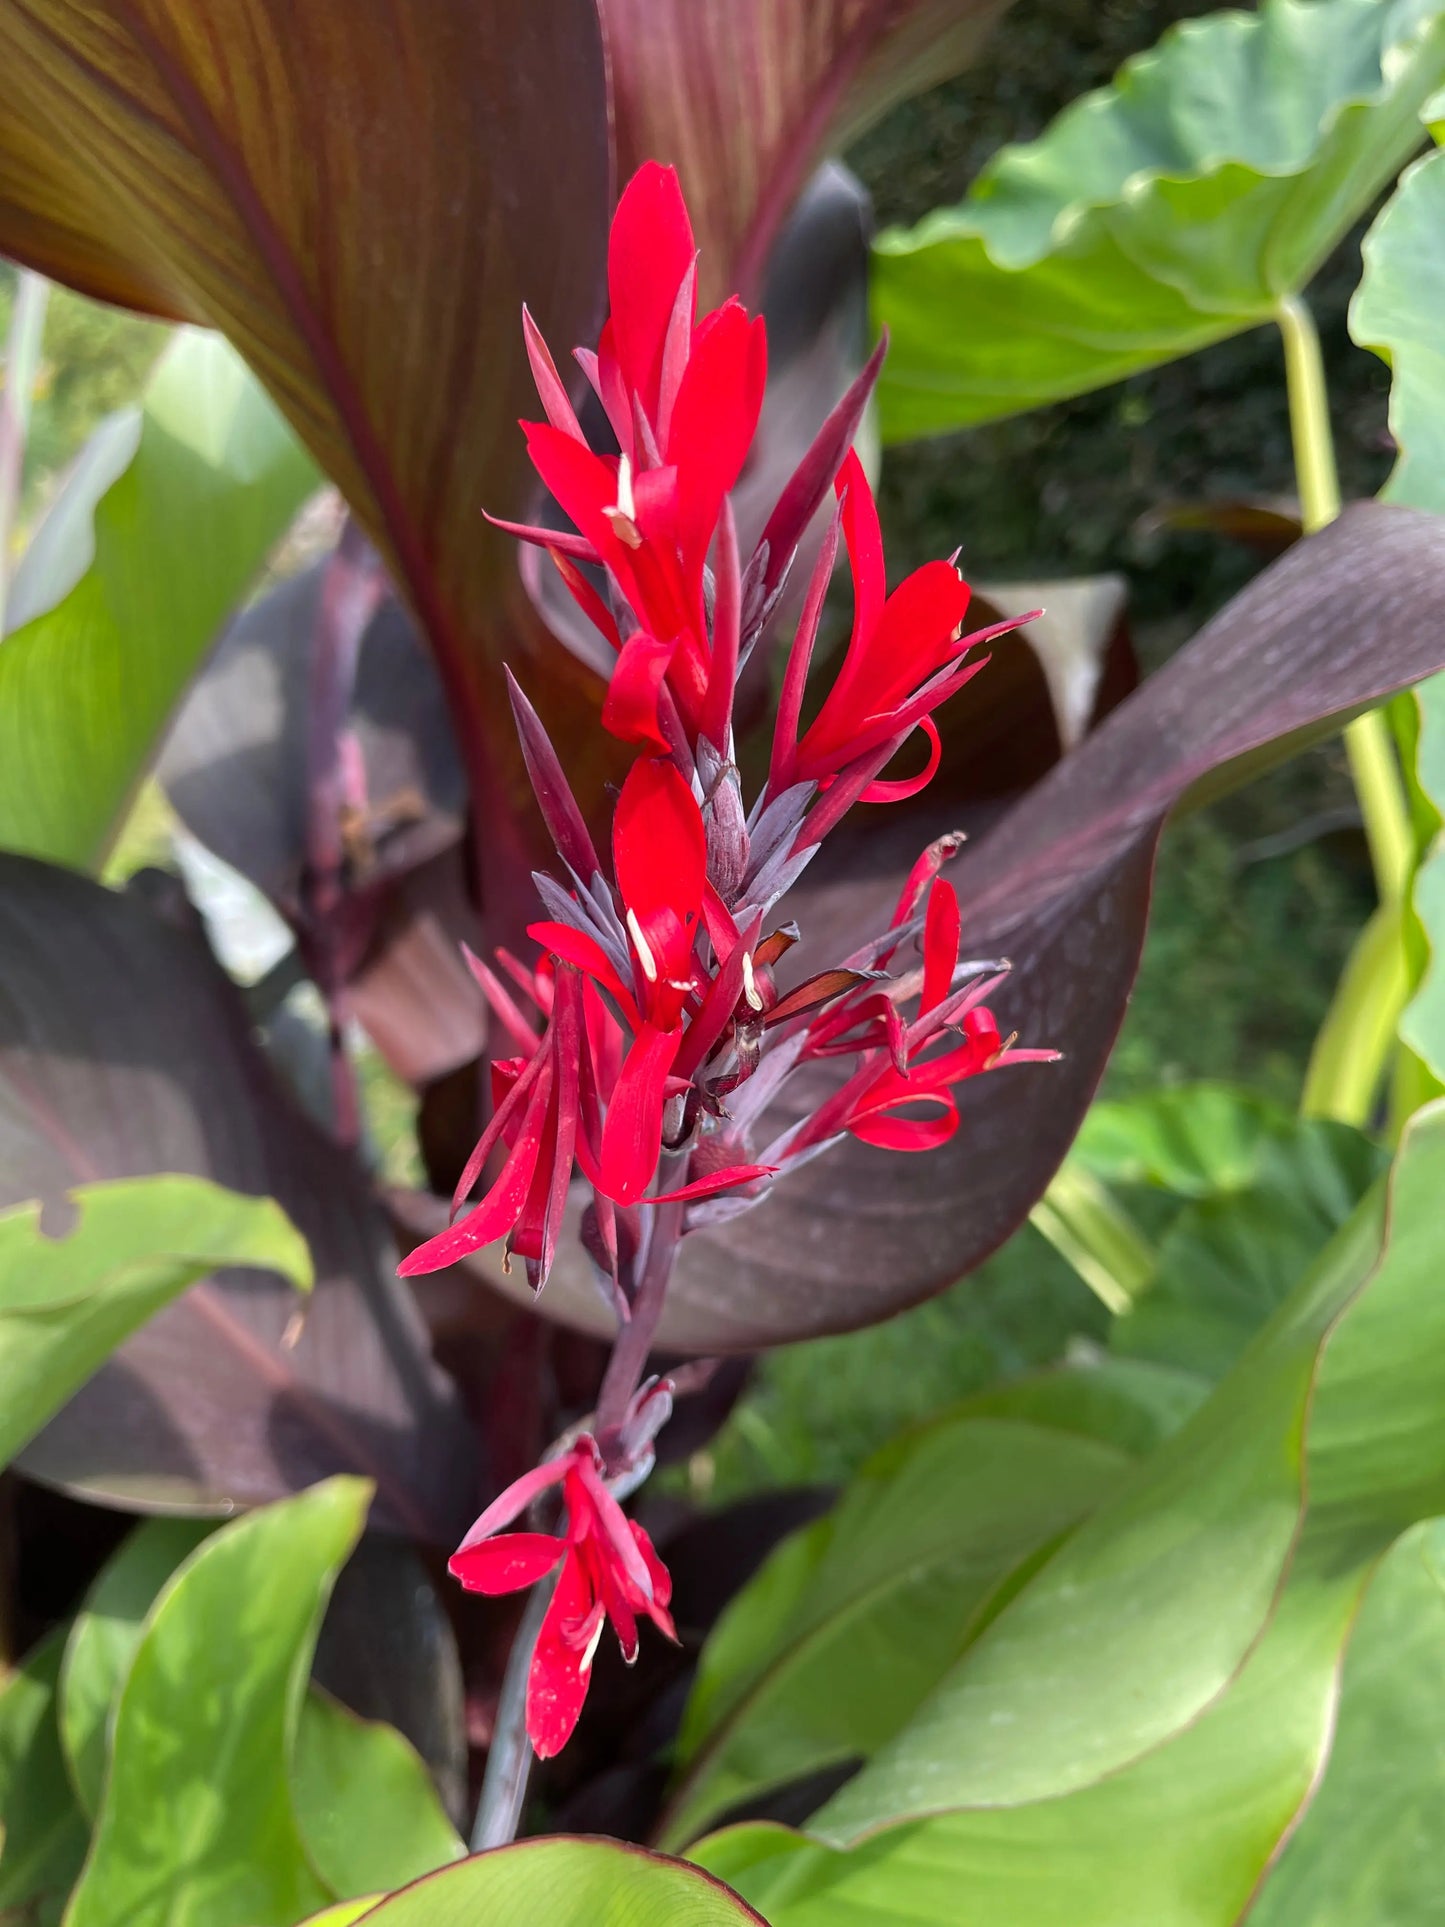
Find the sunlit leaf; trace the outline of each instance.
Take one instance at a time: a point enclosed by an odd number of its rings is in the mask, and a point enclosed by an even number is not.
[[[1250,1915],[1251,1927],[1354,1927],[1365,1920],[1423,1927],[1438,1909],[1439,1889],[1434,1850],[1445,1825],[1445,1756],[1439,1740],[1445,1719],[1445,1522],[1436,1520],[1409,1531],[1388,1555],[1367,1594],[1347,1655],[1342,1678],[1338,1724],[1322,1786]]]
[[[230,609],[247,589],[304,498],[317,485],[316,471],[260,386],[231,348],[217,338],[187,330],[172,344],[150,381],[143,404],[112,418],[98,430],[34,538],[7,603],[9,633],[0,652],[0,846],[81,867],[95,867],[157,746],[168,718]]]
[[[269,1199],[242,1197],[196,1177],[158,1176],[74,1188],[74,1222],[47,1235],[40,1205],[27,1203],[0,1214],[0,1462],[8,1462],[123,1341],[183,1291],[220,1265],[256,1266],[283,1274],[295,1286],[309,1287],[313,1273],[305,1243],[280,1208]]]
[[[893,347],[879,391],[884,436],[895,441],[996,418],[1107,384],[1272,319],[1282,298],[1296,295],[1423,137],[1418,111],[1445,76],[1445,20],[1424,0],[1269,0],[1257,14],[1231,11],[1174,25],[1154,49],[1129,61],[1111,86],[1077,100],[1034,143],[1006,148],[988,164],[959,208],[936,211],[912,231],[886,233],[875,246],[875,318],[890,329]]]
[[[317,1629],[331,1583],[362,1528],[369,1493],[364,1481],[337,1478],[291,1501],[261,1510],[216,1532],[166,1588],[147,1619],[115,1710],[110,1764],[91,1854],[67,1917],[76,1927],[200,1923],[210,1927],[286,1927],[336,1896],[322,1886],[306,1852],[287,1774]]]
[[[765,1911],[773,1927],[813,1927],[850,1917],[915,1927],[1147,1927],[1234,1927],[1319,1783],[1333,1731],[1342,1657],[1379,1556],[1398,1533],[1438,1510],[1445,1485],[1439,1446],[1438,1378],[1445,1351],[1445,1311],[1436,1288],[1441,1248],[1437,1195],[1445,1172],[1445,1110],[1435,1105],[1409,1126],[1391,1182],[1388,1213],[1375,1195],[1176,1444],[1202,1437],[1265,1357],[1315,1325],[1318,1377],[1303,1436],[1308,1512],[1282,1588],[1243,1663],[1192,1721],[1130,1763],[1057,1797],[957,1807],[958,1778],[986,1733],[959,1721],[914,1794],[913,1817],[868,1798],[887,1783],[869,1766],[812,1823],[813,1840],[778,1828],[741,1828],[701,1843],[696,1854]],[[1050,1663],[1061,1666],[1054,1760],[1093,1744],[1090,1728],[1074,1729],[1076,1652],[1062,1634]],[[1080,1543],[1124,1503],[1106,1507],[1004,1612],[959,1668],[961,1676]],[[1119,1700],[1139,1719],[1157,1703],[1159,1681],[1131,1659],[1117,1673]],[[1393,1783],[1395,1811],[1407,1818],[1416,1798],[1432,1799],[1429,1761],[1414,1773],[1403,1758]],[[1354,1862],[1365,1875],[1392,1864],[1399,1837],[1379,1826]],[[948,1698],[948,1685],[909,1731],[944,1736],[934,1717]],[[1379,1917],[1380,1893],[1412,1889],[1365,1886],[1373,1905],[1340,1918]],[[1141,1493],[1171,1449],[1167,1445],[1140,1478]],[[1152,1637],[1143,1612],[1131,1614],[1142,1645]],[[1400,1624],[1388,1596],[1379,1605],[1386,1627]],[[1356,1806],[1348,1821],[1370,1828],[1369,1808]],[[817,1845],[817,1838],[852,1842],[845,1851]],[[1419,1756],[1404,1733],[1401,1754]],[[1178,1661],[1191,1664],[1188,1634]],[[1280,1921],[1305,1917],[1286,1905]]]
[[[42,1641],[0,1685],[0,1918],[33,1921],[37,1927],[55,1927],[82,1862],[88,1839],[88,1825],[67,1778],[56,1725],[56,1682],[64,1644],[64,1628]]]
[[[705,1648],[678,1744],[685,1773],[658,1838],[665,1846],[684,1842],[730,1808],[774,1785],[871,1753],[901,1727],[957,1656],[980,1632],[1000,1591],[1047,1546],[1115,1489],[1133,1460],[1110,1441],[1064,1424],[1049,1428],[1007,1416],[980,1416],[968,1408],[906,1435],[873,1458],[835,1511],[783,1545],[725,1615]]]
[[[462,1856],[466,1849],[445,1815],[418,1755],[391,1726],[361,1720],[328,1695],[313,1690],[303,1707],[291,1775],[298,1822],[311,1860],[327,1886],[341,1896],[396,1888]]]
[[[392,1889],[459,1856],[464,1849],[445,1816],[421,1760],[396,1730],[356,1716],[314,1685],[303,1704],[289,1771],[297,1820],[310,1859],[327,1887],[339,1896]],[[88,1816],[99,1810],[107,1766],[109,1724],[157,1596],[212,1529],[202,1522],[154,1519],[140,1523],[105,1565],[70,1630],[61,1677],[59,1717],[68,1770]]]
[[[482,1920],[490,1927],[602,1927],[737,1927],[762,1919],[717,1881],[695,1867],[613,1841],[556,1837],[525,1841],[480,1855],[434,1874],[384,1902],[366,1918],[377,1927],[473,1927]]]
[[[107,1763],[108,1721],[140,1638],[142,1625],[163,1586],[210,1532],[209,1522],[175,1519],[154,1519],[139,1523],[108,1561],[91,1588],[70,1629],[60,1678],[59,1725],[69,1775],[87,1815],[93,1819],[99,1808]]]

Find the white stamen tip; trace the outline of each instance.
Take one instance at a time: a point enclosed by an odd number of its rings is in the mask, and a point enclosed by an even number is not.
[[[743,986],[746,1001],[754,1011],[761,1012],[764,1006],[762,997],[756,985],[752,956],[750,952],[744,951],[742,963]]]
[[[629,908],[626,915],[627,927],[633,941],[642,970],[647,981],[653,984],[657,982],[659,973],[655,959],[634,911]]]
[[[580,1660],[579,1669],[584,1674],[590,1671],[601,1638],[604,1620],[599,1616],[591,1635],[586,1649]]]
[[[620,456],[617,480],[617,502],[603,511],[615,535],[628,547],[635,550],[641,546],[641,535],[636,525],[636,510],[630,459],[625,453]]]

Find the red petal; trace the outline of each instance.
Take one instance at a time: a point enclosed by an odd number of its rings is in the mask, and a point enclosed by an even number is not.
[[[939,878],[933,882],[929,897],[924,930],[924,977],[920,1005],[920,1015],[938,1006],[949,993],[960,950],[961,920],[957,896],[952,886]]]
[[[466,1552],[519,1517],[541,1494],[564,1479],[571,1462],[572,1454],[546,1461],[520,1477],[495,1498],[473,1524],[458,1549],[458,1554]]]
[[[530,457],[542,480],[595,554],[610,555],[619,545],[604,511],[617,502],[617,474],[615,460],[603,459],[549,424],[523,423]],[[555,535],[548,538],[550,546],[567,547]]]
[[[923,731],[930,744],[929,757],[922,771],[909,778],[890,780],[874,780],[862,791],[859,801],[872,804],[884,804],[905,801],[921,792],[932,780],[941,763],[941,741],[938,729],[930,716],[923,716],[915,726]]]
[[[610,680],[602,712],[602,725],[618,739],[667,753],[669,745],[658,720],[659,696],[677,645],[676,638],[666,642],[640,631],[624,642]]]
[[[779,1167],[747,1164],[722,1169],[692,1181],[677,1189],[651,1197],[648,1202],[658,1204],[707,1197],[734,1187],[774,1175]]]
[[[494,1185],[468,1217],[414,1249],[398,1266],[398,1276],[414,1276],[440,1269],[505,1236],[513,1228],[523,1208],[537,1163],[550,1153],[541,1133],[550,1100],[553,1071],[549,1060],[539,1072],[528,1101],[516,1141]]]
[[[574,1732],[590,1682],[590,1664],[583,1665],[588,1655],[567,1641],[566,1629],[585,1619],[593,1604],[591,1591],[574,1551],[564,1560],[552,1600],[541,1625],[528,1678],[526,1721],[528,1735],[538,1757],[546,1759],[558,1753]]]
[[[687,783],[671,761],[648,758],[635,763],[621,789],[613,824],[614,873],[623,902],[646,931],[658,911],[667,911],[681,921],[698,915],[706,872],[706,837],[701,811]]]
[[[562,579],[581,611],[606,639],[614,650],[621,650],[621,640],[617,625],[608,607],[596,590],[571,559],[555,545],[549,547],[549,554]]]
[[[528,926],[528,934],[542,947],[557,957],[583,971],[617,999],[627,1020],[635,1027],[641,1021],[631,989],[624,983],[607,954],[596,940],[570,925],[552,921],[540,921]]]
[[[695,573],[698,582],[725,495],[736,483],[756,432],[766,381],[766,335],[761,318],[751,320],[735,297],[707,317],[694,335],[691,354],[674,407],[666,455],[679,472],[678,544],[691,578]]]
[[[850,645],[870,635],[885,605],[886,575],[881,529],[870,484],[856,451],[851,449],[840,468],[833,487],[842,507],[843,533],[848,552],[854,587],[854,617]]]
[[[660,1151],[665,1085],[682,1036],[679,1030],[661,1030],[645,1023],[639,1030],[622,1068],[604,1122],[599,1173],[600,1188],[622,1205],[641,1202],[655,1171]]]
[[[671,1621],[666,1612],[672,1598],[672,1584],[670,1574],[656,1552],[649,1536],[642,1526],[633,1521],[630,1526],[652,1581],[653,1599],[652,1617],[670,1639],[676,1637]]]
[[[689,219],[675,170],[649,161],[635,174],[619,200],[610,233],[608,275],[611,322],[618,359],[628,385],[639,393],[650,419],[656,420],[658,379],[662,353],[679,288],[693,264],[696,249]]]
[[[841,523],[840,514],[834,514],[820,547],[785,670],[778,707],[768,782],[769,795],[776,795],[792,785],[797,757],[797,732],[811,659],[825,600],[836,559]]]
[[[849,1127],[853,1135],[863,1142],[888,1151],[919,1152],[937,1148],[951,1139],[958,1128],[958,1113],[950,1101],[941,1097],[924,1100],[942,1107],[938,1115],[924,1118],[898,1118],[885,1113],[853,1123]]]
[[[537,391],[550,425],[585,445],[585,439],[566,390],[561,381],[545,341],[525,304],[522,311],[524,340]]]
[[[499,1596],[528,1587],[552,1571],[566,1550],[565,1542],[549,1534],[523,1532],[486,1539],[470,1548],[460,1549],[451,1558],[447,1567],[465,1590]]]

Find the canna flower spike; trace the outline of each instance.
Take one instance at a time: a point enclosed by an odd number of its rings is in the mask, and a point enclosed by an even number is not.
[[[615,451],[591,449],[546,345],[528,315],[522,323],[546,421],[523,425],[536,469],[576,530],[515,529],[548,549],[569,590],[615,652],[601,722],[634,756],[614,802],[610,838],[595,837],[538,715],[515,681],[509,687],[525,761],[559,868],[534,876],[543,913],[529,928],[536,960],[467,958],[509,1051],[491,1065],[492,1113],[456,1188],[451,1227],[408,1255],[403,1274],[426,1273],[499,1241],[542,1288],[581,1190],[591,1188],[577,1231],[620,1330],[588,1429],[487,1507],[450,1564],[464,1588],[500,1595],[556,1576],[528,1675],[527,1728],[538,1754],[556,1753],[576,1726],[602,1627],[610,1621],[630,1661],[642,1616],[672,1637],[669,1578],[645,1533],[622,1515],[615,1490],[645,1477],[672,1388],[639,1385],[678,1250],[687,1233],[754,1208],[774,1184],[848,1134],[885,1152],[929,1152],[960,1130],[956,1087],[999,1068],[1053,1058],[1004,1038],[987,1002],[1007,982],[1007,960],[963,958],[959,899],[941,872],[962,839],[943,837],[920,856],[887,927],[840,960],[813,958],[786,984],[791,950],[808,938],[776,908],[854,801],[896,802],[925,788],[940,763],[935,712],[987,665],[975,646],[1007,627],[966,635],[969,589],[951,562],[928,563],[888,593],[881,530],[868,480],[850,445],[877,360],[841,401],[781,497],[754,555],[742,561],[729,499],[756,431],[766,374],[765,330],[735,299],[698,320],[694,240],[674,173],[649,164],[621,197],[608,256],[611,314],[594,353],[577,353],[616,439]],[[748,808],[733,743],[734,692],[806,526],[832,486],[837,500],[787,659],[765,787]],[[826,594],[841,548],[853,583],[848,643],[802,725]],[[752,1148],[790,1077],[823,1059],[840,1059],[835,1086],[758,1152]],[[561,1531],[504,1530],[549,1493],[561,1500]],[[929,744],[922,772],[896,780],[883,773],[917,729]]]

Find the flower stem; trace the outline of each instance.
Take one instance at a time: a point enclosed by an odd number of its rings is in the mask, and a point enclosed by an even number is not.
[[[607,1434],[620,1425],[644,1372],[663,1307],[681,1237],[686,1203],[671,1203],[655,1207],[654,1224],[642,1276],[631,1309],[631,1319],[619,1331],[603,1380],[596,1409],[596,1432],[604,1447]],[[664,1154],[659,1168],[663,1190],[670,1189],[686,1163],[686,1157]]]
[[[1293,450],[1304,533],[1316,533],[1339,515],[1341,503],[1319,338],[1310,310],[1302,300],[1291,295],[1280,300],[1275,313],[1283,342]],[[1388,911],[1399,905],[1405,895],[1413,861],[1413,840],[1408,803],[1389,728],[1378,709],[1353,720],[1343,731],[1347,758],[1361,810],[1380,906]],[[1363,1123],[1358,1094],[1360,1067],[1355,1067],[1352,1094],[1332,1091],[1322,1065],[1312,1062],[1306,1081],[1306,1108],[1311,1114],[1335,1116],[1351,1122]],[[1384,1068],[1382,1056],[1372,1083]]]
[[[1314,534],[1339,516],[1341,502],[1319,338],[1309,307],[1295,296],[1280,301],[1276,314],[1283,341],[1294,458],[1304,533]],[[1413,845],[1407,801],[1387,723],[1377,710],[1347,724],[1344,734],[1351,772],[1361,807],[1380,901],[1386,905],[1400,900],[1411,866]]]
[[[533,1587],[508,1654],[479,1800],[470,1839],[471,1851],[478,1852],[510,1843],[517,1836],[533,1758],[525,1724],[527,1687],[533,1652],[555,1585],[555,1577],[549,1577]]]

